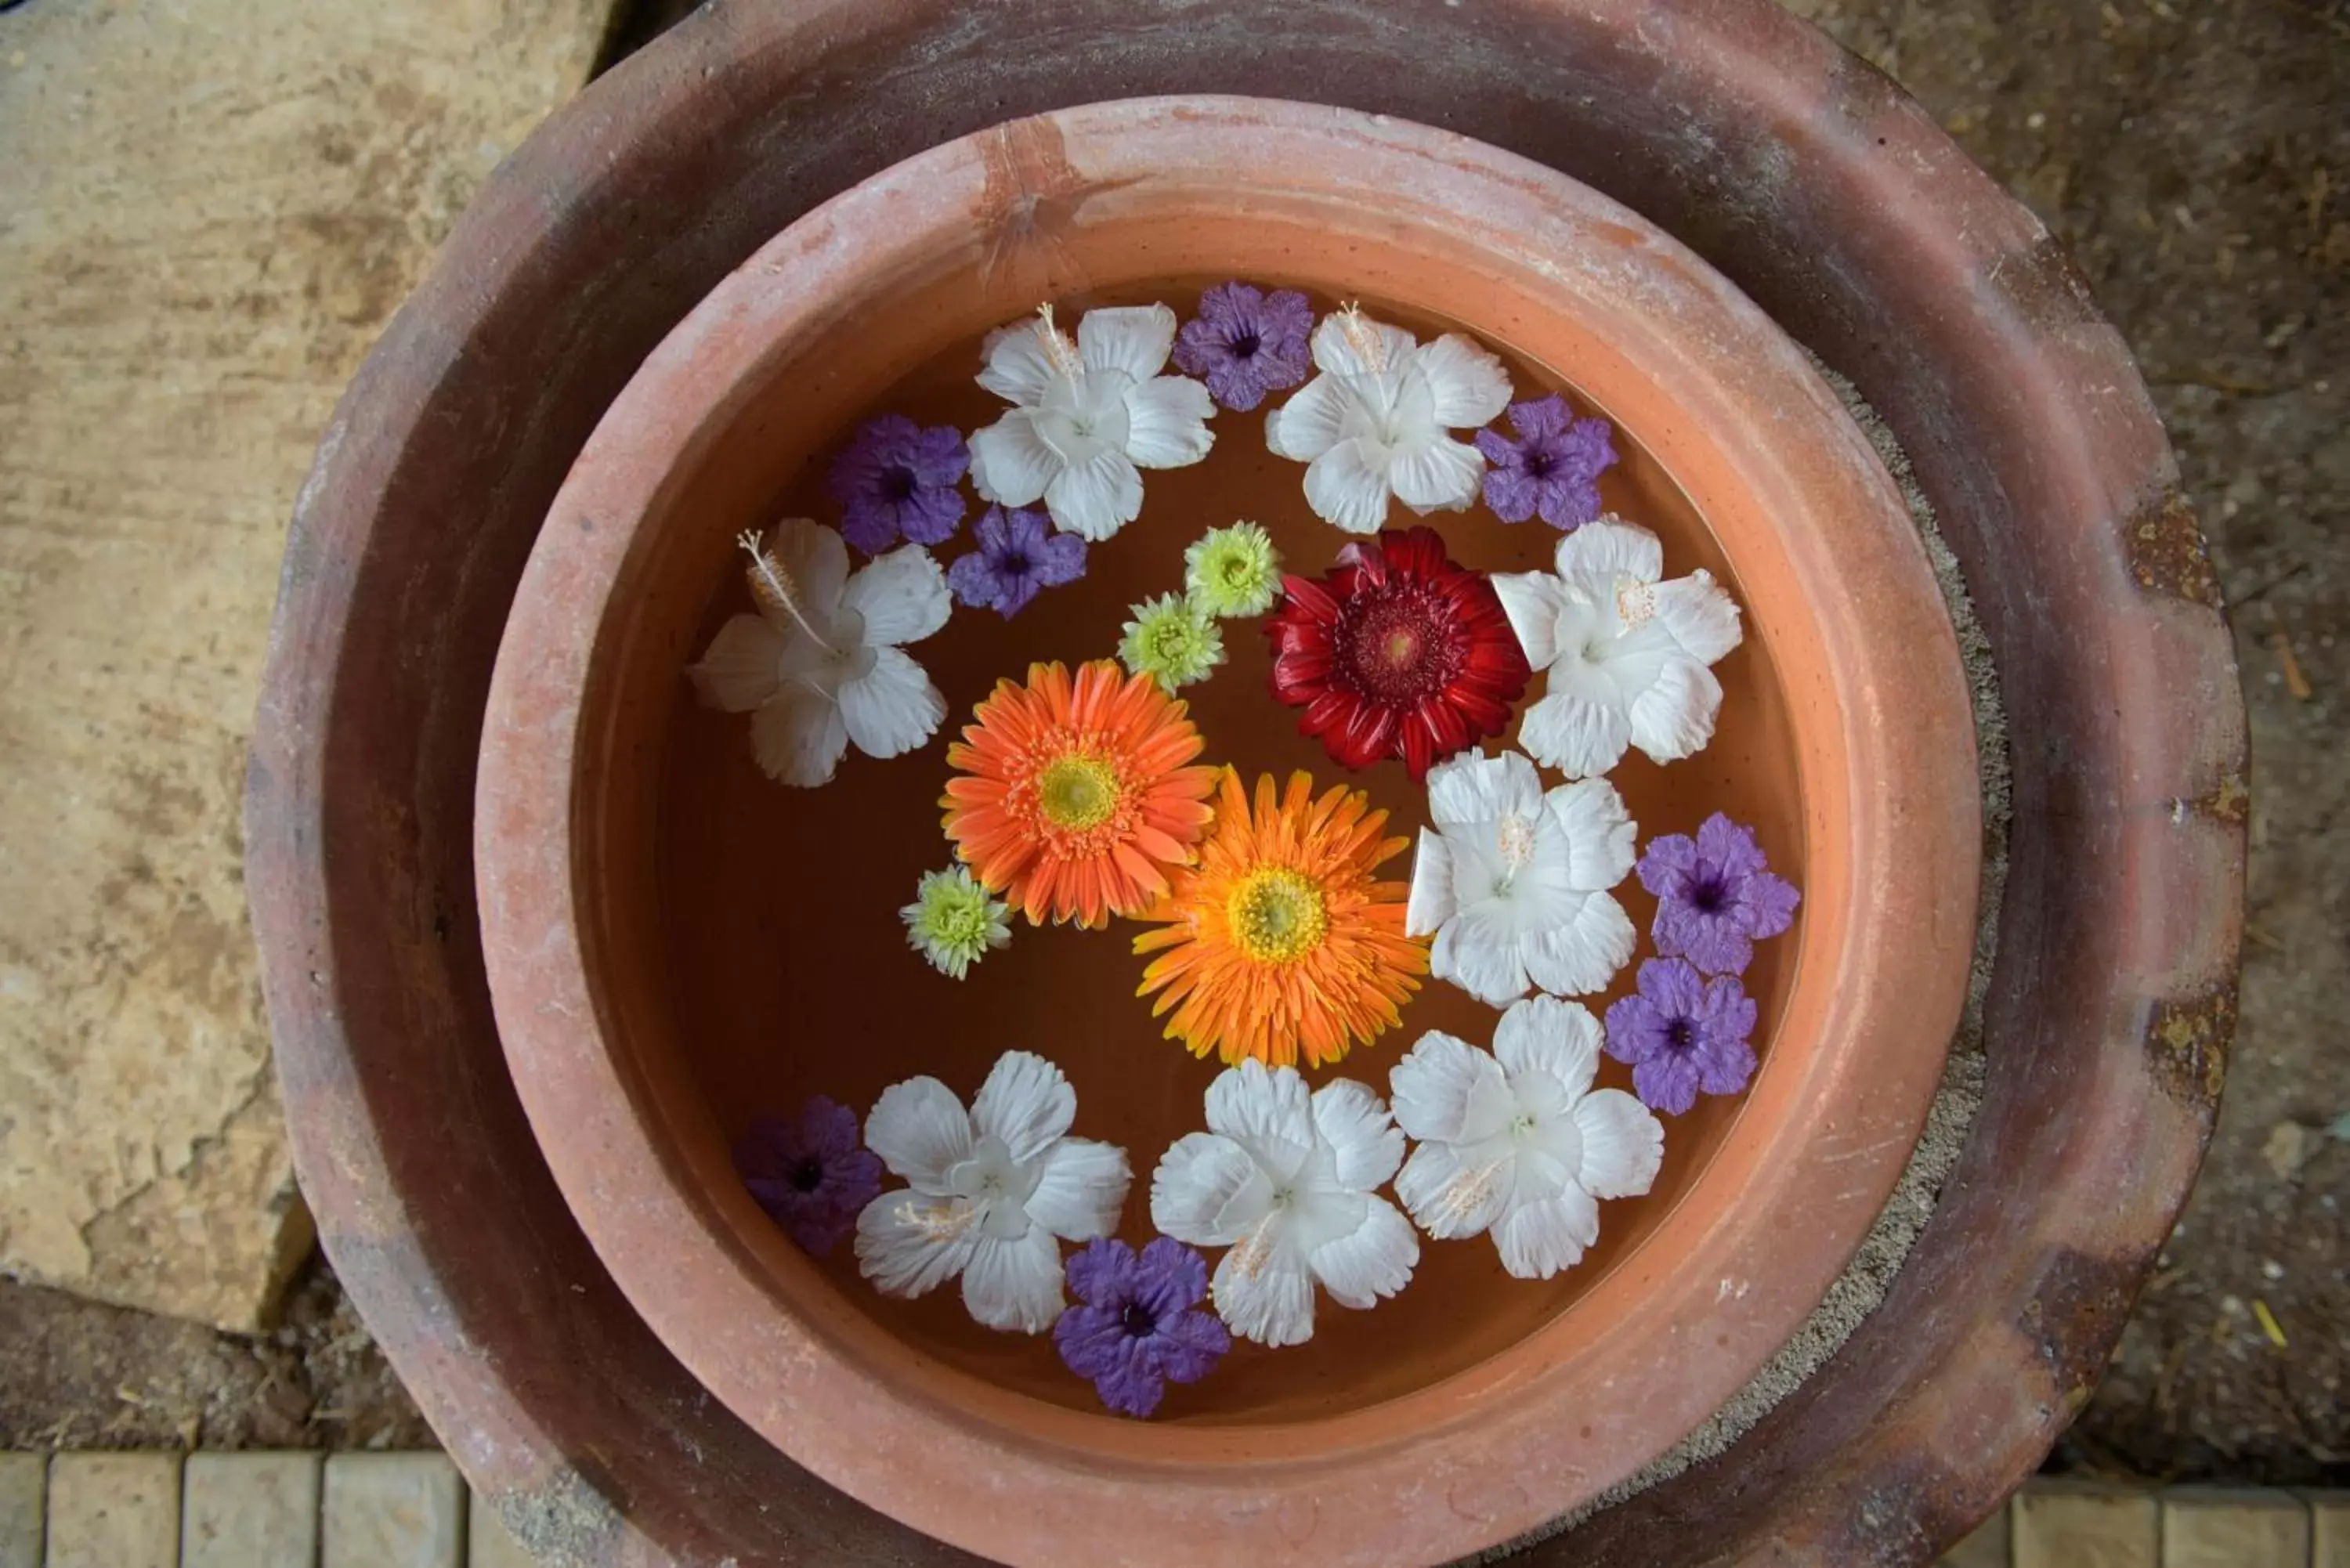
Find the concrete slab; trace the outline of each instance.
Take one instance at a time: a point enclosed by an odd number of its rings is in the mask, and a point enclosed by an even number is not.
[[[2308,1568],[2311,1547],[2311,1521],[2308,1507],[2288,1491],[2266,1490],[2180,1488],[2164,1491],[2161,1501],[2161,1568]]]
[[[2012,1526],[2009,1508],[2002,1507],[1939,1560],[1939,1568],[2011,1568]]]
[[[60,1453],[51,1460],[48,1476],[46,1568],[177,1568],[182,1455],[175,1452]]]
[[[2312,1525],[2311,1568],[2350,1568],[2350,1490],[2317,1490],[2299,1494],[2311,1511]]]
[[[453,1465],[440,1453],[344,1454],[331,1456],[325,1470],[322,1568],[460,1568],[465,1545],[466,1488]]]
[[[318,1557],[323,1455],[316,1452],[196,1453],[189,1458],[183,1472],[180,1568],[315,1568]]]
[[[0,1452],[0,1568],[42,1568],[47,1457],[42,1453]]]
[[[2086,1485],[2054,1483],[2032,1487],[2012,1503],[2013,1568],[2158,1568],[2158,1506],[2152,1493]]]

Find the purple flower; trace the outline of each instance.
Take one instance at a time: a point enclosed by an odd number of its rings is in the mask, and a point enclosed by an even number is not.
[[[1636,992],[1611,1004],[1606,1016],[1607,1053],[1632,1065],[1635,1092],[1652,1109],[1674,1116],[1690,1110],[1699,1093],[1733,1094],[1746,1086],[1757,1064],[1750,1041],[1758,1010],[1735,976],[1706,980],[1685,960],[1675,958],[1643,961]]]
[[[1235,412],[1254,410],[1270,391],[1296,386],[1304,380],[1310,367],[1308,341],[1314,311],[1304,293],[1283,289],[1267,296],[1254,286],[1235,281],[1211,287],[1201,297],[1199,315],[1182,326],[1171,353],[1175,365],[1186,374],[1203,378],[1214,401]]]
[[[859,1211],[879,1193],[882,1162],[860,1143],[858,1119],[853,1111],[821,1095],[807,1100],[795,1123],[767,1117],[755,1119],[733,1149],[734,1164],[752,1197],[800,1247],[813,1255],[823,1255],[855,1226]]]
[[[847,543],[868,555],[879,555],[903,540],[930,546],[951,537],[964,515],[966,503],[957,486],[969,467],[970,452],[962,437],[951,426],[922,428],[903,415],[889,414],[868,421],[835,461],[828,475],[827,491],[844,509],[840,533]]]
[[[1753,940],[1773,937],[1788,929],[1801,895],[1790,883],[1769,872],[1753,830],[1717,812],[1701,825],[1694,839],[1678,834],[1651,839],[1637,867],[1643,886],[1659,900],[1651,932],[1660,956],[1685,957],[1705,974],[1742,974],[1752,960]]]
[[[1086,544],[1076,535],[1050,531],[1045,514],[1038,510],[990,506],[974,528],[979,549],[958,558],[948,570],[947,581],[955,597],[969,607],[994,607],[1008,618],[1028,604],[1042,587],[1069,583],[1084,576]]]
[[[1601,514],[1598,476],[1617,461],[1609,422],[1596,417],[1575,420],[1562,396],[1511,403],[1507,412],[1519,439],[1513,441],[1491,429],[1479,431],[1473,440],[1491,465],[1482,481],[1484,501],[1506,523],[1523,523],[1536,515],[1563,532],[1571,532]]]
[[[1203,1378],[1231,1346],[1230,1335],[1216,1316],[1191,1309],[1208,1293],[1208,1271],[1200,1252],[1163,1235],[1150,1241],[1139,1257],[1125,1241],[1098,1240],[1069,1258],[1066,1282],[1081,1303],[1066,1310],[1054,1325],[1054,1339],[1067,1367],[1093,1382],[1105,1405],[1135,1417],[1150,1416],[1160,1402],[1166,1379],[1187,1385]]]

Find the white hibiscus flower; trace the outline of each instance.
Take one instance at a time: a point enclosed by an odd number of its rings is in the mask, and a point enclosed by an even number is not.
[[[1661,582],[1662,547],[1655,534],[1610,515],[1583,525],[1558,545],[1555,573],[1497,574],[1491,579],[1533,668],[1548,670],[1547,691],[1523,715],[1519,742],[1539,762],[1577,778],[1603,774],[1634,744],[1659,763],[1691,756],[1711,740],[1723,693],[1709,668],[1738,645],[1742,638],[1740,608],[1702,568],[1683,578]]]
[[[1126,1154],[1115,1146],[1066,1137],[1076,1109],[1075,1093],[1057,1066],[1033,1054],[1014,1051],[998,1059],[969,1112],[945,1084],[925,1075],[886,1089],[866,1121],[866,1142],[890,1170],[911,1185],[875,1197],[858,1217],[856,1251],[861,1272],[887,1294],[916,1298],[960,1274],[965,1304],[975,1320],[991,1328],[1035,1334],[1050,1327],[1064,1307],[1061,1240],[1084,1242],[1113,1234],[1131,1177]]]
[[[1106,540],[1138,515],[1143,500],[1139,468],[1168,469],[1190,465],[1206,457],[1213,440],[1204,422],[1214,410],[1211,395],[1201,380],[1162,374],[1178,326],[1173,310],[1162,305],[1089,310],[1080,318],[1075,345],[1055,324],[1049,305],[1035,320],[1002,328],[987,338],[980,385],[1016,405],[1001,419],[970,437],[972,482],[982,499],[1009,506],[1030,506],[1041,497],[1056,527],[1091,541]]]
[[[932,736],[946,713],[945,700],[925,672],[899,645],[926,639],[945,624],[951,606],[944,575],[924,549],[910,545],[880,556],[850,576],[847,547],[837,532],[806,519],[786,519],[764,543],[747,531],[738,541],[753,558],[748,576],[760,613],[730,618],[690,673],[704,702],[728,711],[751,711],[754,755],[766,774],[790,785],[810,787],[828,783],[850,742],[868,755],[885,759],[912,750]]]
[[[1448,436],[1447,430],[1480,428],[1500,415],[1511,399],[1511,384],[1499,358],[1462,336],[1448,334],[1422,346],[1405,329],[1374,321],[1351,306],[1325,317],[1311,339],[1317,375],[1283,406],[1267,413],[1267,444],[1275,454],[1309,463],[1305,482],[1308,504],[1319,516],[1351,534],[1376,534],[1385,523],[1391,495],[1417,513],[1466,509],[1477,497],[1486,461],[1474,446]]]
[[[1597,1199],[1636,1196],[1648,1191],[1662,1161],[1663,1127],[1636,1097],[1617,1089],[1592,1090],[1602,1043],[1600,1023],[1581,1005],[1537,996],[1509,1007],[1496,1028],[1492,1054],[1443,1033],[1428,1033],[1390,1072],[1396,1119],[1418,1145],[1397,1181],[1397,1190],[1418,1225],[1440,1241],[1492,1232],[1506,1272],[1525,1279],[1546,1279],[1576,1263],[1598,1235]]]
[[[1363,1084],[1337,1078],[1312,1094],[1297,1071],[1249,1059],[1218,1075],[1205,1095],[1208,1132],[1187,1135],[1166,1152],[1153,1178],[1150,1216],[1159,1231],[1194,1246],[1228,1248],[1212,1278],[1212,1298],[1219,1314],[1233,1334],[1275,1347],[1305,1343],[1313,1336],[1315,1281],[1342,1306],[1365,1310],[1404,1288],[1419,1256],[1417,1236],[1395,1207],[1374,1192],[1398,1171],[1405,1147],[1383,1101]]]
[[[1580,995],[1603,991],[1632,956],[1637,936],[1629,918],[1609,892],[1633,866],[1635,826],[1617,789],[1602,778],[1583,780],[1544,792],[1534,763],[1514,751],[1492,758],[1472,751],[1440,764],[1428,774],[1431,826],[1420,833],[1407,909],[1407,933],[1434,936],[1430,970],[1492,1005],[1503,1006],[1523,994],[1531,984],[1545,992]]]

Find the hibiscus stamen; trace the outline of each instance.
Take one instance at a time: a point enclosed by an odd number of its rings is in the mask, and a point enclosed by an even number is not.
[[[1615,591],[1615,603],[1619,619],[1627,629],[1638,627],[1654,617],[1657,612],[1658,597],[1655,585],[1627,576],[1617,577]]]
[[[1067,336],[1057,327],[1052,305],[1046,302],[1038,307],[1039,321],[1035,329],[1046,357],[1064,379],[1076,384],[1083,369],[1082,359],[1077,350]]]
[[[754,597],[764,607],[788,614],[800,628],[824,650],[837,657],[840,651],[817,631],[800,604],[788,571],[768,553],[756,532],[747,529],[737,535],[737,545],[748,554],[753,563],[748,575]]]
[[[1363,315],[1358,302],[1349,301],[1342,304],[1338,316],[1342,335],[1370,373],[1383,373],[1388,369],[1387,341],[1378,325]]]
[[[1523,816],[1510,812],[1503,816],[1496,827],[1497,848],[1502,863],[1501,886],[1505,888],[1513,884],[1516,876],[1532,863],[1535,851],[1536,840],[1534,828]]]
[[[902,1221],[920,1232],[928,1244],[943,1245],[958,1241],[982,1219],[984,1210],[983,1205],[940,1202],[924,1205],[909,1201],[899,1208],[899,1217]]]

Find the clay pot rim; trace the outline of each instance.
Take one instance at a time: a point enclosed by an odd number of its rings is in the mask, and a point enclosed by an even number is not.
[[[1662,1450],[1738,1387],[1814,1305],[1890,1192],[1935,1088],[1970,952],[1978,817],[1968,703],[1947,621],[1899,496],[1839,403],[1774,327],[1707,265],[1631,212],[1550,170],[1443,131],[1351,111],[1257,99],[1130,99],[1045,115],[1100,190],[1194,172],[1278,184],[1333,149],[1381,171],[1346,192],[1354,202],[1438,174],[1473,187],[1479,243],[1539,231],[1544,215],[1625,233],[1687,293],[1674,343],[1721,420],[1690,421],[1711,432],[1761,429],[1767,414],[1816,441],[1828,459],[1806,469],[1760,445],[1739,452],[1748,484],[1801,498],[1820,519],[1866,520],[1845,537],[1778,533],[1785,561],[1762,562],[1763,532],[1722,538],[1742,576],[1798,583],[1829,655],[1812,699],[1842,707],[1843,772],[1804,770],[1811,918],[1786,1017],[1820,1026],[1808,1052],[1774,1051],[1750,1095],[1782,1110],[1701,1176],[1804,1213],[1804,1265],[1741,1324],[1711,1322],[1709,1308],[1785,1259],[1784,1239],[1704,1231],[1667,1257],[1670,1223],[1584,1299],[1639,1301],[1643,1340],[1659,1316],[1724,1331],[1700,1376],[1676,1371],[1630,1446],[1590,1453],[1594,1357],[1564,1354],[1565,1315],[1469,1374],[1391,1402],[1323,1420],[1258,1428],[1150,1428],[1058,1410],[932,1366],[910,1377],[771,1310],[820,1282],[773,1235],[747,1249],[677,1181],[660,1120],[615,1049],[580,936],[598,917],[574,880],[596,690],[609,658],[613,597],[669,467],[733,416],[743,378],[759,376],[861,268],[903,266],[934,225],[951,230],[1002,171],[1001,129],[933,149],[843,193],[773,240],[697,306],[649,358],[582,451],[525,572],[493,683],[477,789],[477,867],[493,993],[515,1082],[557,1181],[623,1293],[708,1387],[794,1458],[861,1500],[971,1550],[1034,1561],[1034,1522],[1002,1497],[1053,1498],[1060,1561],[1101,1561],[1139,1532],[1180,1521],[1191,1487],[1250,1488],[1318,1505],[1313,1562],[1384,1561],[1487,1548],[1558,1515]],[[1461,1476],[1483,1455],[1491,1484],[1467,1507],[1454,1484],[1452,1529],[1405,1543],[1394,1511],[1399,1491],[1428,1476],[1436,1446]],[[846,1403],[889,1422],[889,1443],[921,1442],[937,1460],[911,1488],[864,1432],[797,1415]],[[1721,379],[1740,355],[1771,362],[1773,400]],[[1635,423],[1669,470],[1695,434]],[[1920,936],[1877,965],[1853,962],[1887,928]],[[1014,1398],[1028,1429],[995,1425],[983,1412]],[[544,701],[548,670],[571,698],[551,717]],[[1295,139],[1244,164],[1267,130]],[[1634,1313],[1617,1312],[1604,1337],[1631,1335]],[[634,1110],[582,1124],[581,1104]],[[1838,934],[1831,907],[1869,911]],[[1644,1381],[1627,1359],[1607,1387]],[[1170,137],[1199,142],[1170,164]],[[1562,1450],[1529,1462],[1529,1442]],[[1920,651],[1917,626],[1941,631]]]

